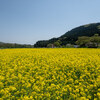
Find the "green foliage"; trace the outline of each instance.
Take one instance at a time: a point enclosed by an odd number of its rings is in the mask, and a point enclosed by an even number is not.
[[[57,41],[55,42],[54,43],[55,48],[56,47],[60,47],[60,43]]]
[[[69,48],[73,48],[75,47],[71,44],[68,44],[64,47]]]
[[[55,48],[56,47],[60,47],[61,45],[61,41],[59,40],[55,42],[54,43]]]
[[[98,28],[99,29],[100,29],[100,25],[96,27]]]
[[[57,38],[53,38],[49,40],[47,40],[37,41],[34,45],[34,47],[47,47],[48,44],[52,44],[58,40]]]
[[[83,37],[78,37],[78,40],[76,42],[77,45],[80,45],[80,47],[85,47],[86,44],[90,42],[90,38],[86,36],[81,36]]]
[[[0,48],[33,48],[35,46],[31,45],[27,45],[25,44],[21,45],[23,44],[10,43],[6,43],[0,42]]]
[[[100,43],[100,36],[98,34],[94,34],[96,35],[92,36],[90,41],[96,43]]]
[[[90,37],[83,36],[78,38],[78,41],[77,39],[76,44],[80,45],[80,47],[86,47],[97,48],[99,46],[100,42],[100,36],[98,34],[94,34],[94,36]]]
[[[70,31],[67,32],[63,35],[57,38],[53,38],[49,40],[44,41],[40,41],[36,42],[37,43],[33,46],[36,47],[47,47],[47,45],[51,43],[51,44],[55,44],[53,43],[60,40],[61,43],[59,44],[62,46],[67,46],[65,45],[70,43],[71,44],[75,44],[75,43],[78,39],[78,37],[85,36],[91,37],[92,36],[96,33],[100,35],[100,31],[99,26],[100,28],[100,23],[91,23],[93,24],[89,24],[85,25],[75,28]]]
[[[47,45],[48,48],[52,48],[53,47],[53,43],[52,45],[51,43]]]

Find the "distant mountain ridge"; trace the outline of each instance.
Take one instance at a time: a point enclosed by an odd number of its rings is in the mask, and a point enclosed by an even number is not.
[[[68,43],[75,44],[75,41],[77,41],[78,37],[83,36],[93,36],[95,34],[99,34],[100,36],[100,23],[90,23],[92,24],[88,24],[77,27],[67,32],[61,36],[57,38],[53,38],[49,40],[47,40],[37,41],[35,45],[34,43],[34,47],[47,47],[48,44],[52,43],[52,44],[57,41],[60,40],[61,42],[61,46],[68,44]]]

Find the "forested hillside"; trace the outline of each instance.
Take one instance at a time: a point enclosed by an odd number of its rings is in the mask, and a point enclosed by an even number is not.
[[[48,44],[54,44],[54,42],[59,41],[60,41],[60,45],[62,46],[68,44],[68,43],[75,44],[76,40],[77,42],[78,37],[83,36],[94,36],[92,35],[96,34],[100,35],[100,23],[91,23],[93,24],[88,24],[77,27],[67,32],[61,36],[57,38],[53,38],[49,40],[47,40],[37,41],[35,45],[33,46],[36,47],[47,47]]]

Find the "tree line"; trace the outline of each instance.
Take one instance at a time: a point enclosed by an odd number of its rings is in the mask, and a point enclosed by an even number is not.
[[[78,37],[78,38],[75,43],[76,44],[68,43],[67,43],[63,45],[61,40],[59,38],[59,40],[55,38],[54,38],[50,40],[49,39],[50,43],[47,42],[49,41],[45,41],[39,42],[37,43],[37,45],[38,43],[37,48],[39,44],[41,46],[39,47],[43,46],[41,47],[52,48],[59,47],[63,48],[67,47],[65,48],[69,48],[72,47],[70,48],[77,47],[85,47],[92,48],[96,48],[100,47],[100,38],[99,34],[94,34],[94,35],[90,37],[88,36],[82,36]],[[31,45],[23,44],[9,43],[4,43],[0,42],[0,48],[32,48],[37,46]]]
[[[35,46],[31,45],[23,44],[9,43],[4,43],[0,42],[0,48],[33,48]]]
[[[75,45],[74,45],[70,43],[67,44],[62,46],[62,42],[59,40],[58,40],[52,44],[53,43],[48,44],[47,47],[49,48],[62,47],[70,48],[71,47],[81,47],[94,48],[98,48],[100,45],[100,38],[99,34],[94,34],[94,35],[90,37],[88,36],[84,36],[78,37],[78,39],[75,43]]]
[[[62,46],[60,47],[66,47],[66,44],[70,44],[75,45],[77,40],[78,40],[78,37],[85,36],[90,37],[94,35],[96,33],[100,35],[100,23],[93,23],[85,25],[84,25],[74,28],[71,30],[70,30],[64,34],[59,37],[55,38],[52,38],[48,40],[44,40],[38,41],[34,44],[34,47],[37,47],[35,48],[40,47],[48,47],[48,45],[53,44],[59,40],[61,41],[60,45]]]
[[[94,48],[98,48],[100,45],[100,36],[98,34],[94,34],[94,35],[90,37],[86,36],[78,37],[78,40],[76,42],[77,45],[79,45],[79,47],[83,47]]]

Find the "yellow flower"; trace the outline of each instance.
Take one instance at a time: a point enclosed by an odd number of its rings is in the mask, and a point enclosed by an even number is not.
[[[53,99],[64,100],[62,99],[69,100],[67,99],[83,100],[87,100],[92,99],[93,92],[95,91],[94,98],[95,100],[100,99],[100,89],[98,88],[100,85],[100,49],[89,49],[77,48],[79,49],[71,48],[61,48],[49,49],[45,48],[37,49],[33,48],[31,49],[8,49],[0,50],[0,99],[8,100],[6,99],[10,98],[8,99],[27,100],[36,100],[45,99],[49,100]]]
[[[98,98],[100,99],[100,93],[97,93]]]

